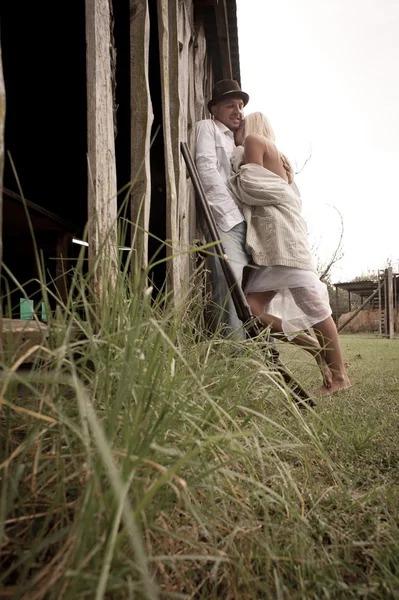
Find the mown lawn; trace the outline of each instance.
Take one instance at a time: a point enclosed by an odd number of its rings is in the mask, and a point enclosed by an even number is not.
[[[4,364],[2,380],[0,424],[0,562],[0,598],[52,599],[109,598],[253,599],[260,598],[297,599],[399,598],[399,340],[386,340],[364,335],[341,335],[341,341],[353,388],[334,397],[318,397],[316,409],[296,410],[281,379],[272,373],[255,341],[238,344],[204,337],[194,324],[200,321],[192,305],[180,313],[155,310],[147,295],[136,292],[127,299],[116,293],[113,305],[99,327],[90,328],[72,309],[58,335],[48,340],[48,347],[32,373],[13,372]],[[308,389],[316,389],[320,379],[307,353],[279,343],[284,361]],[[80,339],[72,338],[68,322],[81,327]]]

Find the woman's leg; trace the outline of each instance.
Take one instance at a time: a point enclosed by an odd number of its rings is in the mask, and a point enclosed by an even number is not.
[[[313,328],[320,345],[323,350],[324,356],[332,374],[332,380],[331,385],[328,390],[320,390],[328,394],[352,387],[344,365],[337,330],[334,322],[331,316],[321,322],[314,325]]]
[[[254,316],[258,317],[265,326],[270,327],[271,333],[276,334],[282,334],[282,339],[291,343],[299,346],[313,355],[322,373],[323,383],[326,390],[332,385],[332,375],[329,367],[325,359],[325,356],[322,348],[316,340],[311,336],[304,333],[299,334],[290,340],[285,336],[282,327],[282,320],[279,318],[266,312],[268,307],[276,292],[272,291],[268,292],[252,292],[247,295],[247,301]]]
[[[331,315],[320,321],[312,326],[315,333],[322,351],[323,356],[331,371],[331,385],[327,386],[328,390],[321,388],[322,392],[329,394],[345,389],[351,386],[343,361],[337,330]],[[307,288],[302,287],[289,289],[296,303],[305,314],[314,318],[319,314],[321,318],[323,303],[328,301],[328,296],[320,295],[320,291],[313,288]]]

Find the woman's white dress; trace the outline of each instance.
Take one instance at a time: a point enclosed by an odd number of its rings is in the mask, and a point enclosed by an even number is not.
[[[250,269],[245,288],[245,294],[255,292],[276,291],[275,295],[265,312],[281,318],[283,333],[291,340],[300,332],[311,328],[331,315],[328,292],[326,285],[322,283],[316,273],[297,268],[281,266],[274,266],[268,267],[252,265]]]
[[[302,250],[298,255],[295,249],[291,254],[289,243],[284,249],[284,242],[281,255],[273,254],[275,248],[273,239],[278,246],[278,234],[272,229],[265,233],[263,222],[271,218],[278,228],[280,222],[287,218],[295,219],[293,224],[303,222],[300,212],[301,201],[298,190],[295,185],[290,186],[278,176],[263,168],[255,165],[245,167],[246,172],[245,179],[241,179],[241,167],[243,163],[243,148],[236,148],[232,157],[232,167],[234,175],[231,180],[231,187],[243,210],[248,226],[247,236],[248,252],[254,254],[258,263],[258,256],[263,258],[262,251],[271,244],[269,255],[263,263],[271,266],[252,265],[244,289],[244,293],[274,291],[275,295],[269,305],[265,308],[265,312],[281,318],[283,333],[291,340],[300,332],[311,328],[331,315],[331,311],[327,287],[320,280],[314,269],[314,260],[310,252],[307,237],[306,227],[292,227],[300,237],[301,245],[292,246]]]

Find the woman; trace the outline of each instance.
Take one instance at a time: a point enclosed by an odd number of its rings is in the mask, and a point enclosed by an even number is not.
[[[275,334],[283,333],[285,339],[301,346],[315,356],[323,374],[323,385],[320,391],[330,394],[346,389],[351,385],[344,365],[336,328],[333,320],[326,286],[318,279],[308,243],[306,224],[301,215],[301,201],[294,181],[294,171],[288,160],[274,145],[275,135],[267,118],[260,112],[250,114],[244,119],[244,131],[237,132],[236,143],[244,143],[233,152],[231,186],[241,204],[247,224],[247,243],[255,264],[250,273],[245,290],[248,303],[254,315]],[[318,341],[302,331],[313,328]]]

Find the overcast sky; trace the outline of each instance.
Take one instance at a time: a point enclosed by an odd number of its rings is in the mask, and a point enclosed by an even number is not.
[[[312,244],[318,247],[318,254],[323,260],[329,256],[339,237],[340,219],[333,206],[341,212],[344,222],[344,256],[333,272],[333,282],[344,281],[368,271],[383,268],[387,258],[392,258],[394,270],[399,270],[399,136],[399,0],[237,0],[241,82],[242,89],[251,96],[245,114],[260,110],[270,118],[277,137],[277,145],[299,169],[311,152],[311,158],[296,180],[302,196],[304,216],[308,224]]]

